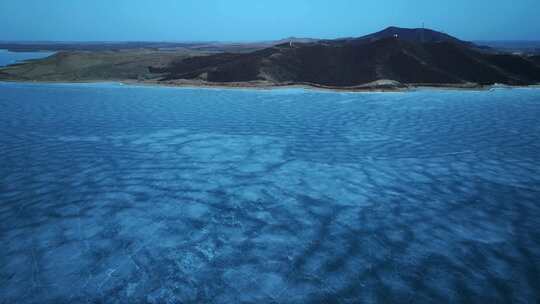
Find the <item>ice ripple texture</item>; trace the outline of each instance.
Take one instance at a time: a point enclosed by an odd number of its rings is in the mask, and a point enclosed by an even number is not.
[[[422,91],[403,93],[348,94],[295,90],[259,91],[155,88],[112,85],[41,85],[0,83],[0,303],[455,303],[534,303],[540,301],[540,90],[524,89],[485,91]]]

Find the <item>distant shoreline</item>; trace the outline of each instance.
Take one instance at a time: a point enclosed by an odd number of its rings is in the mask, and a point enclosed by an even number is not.
[[[407,84],[393,87],[391,86],[373,86],[365,85],[350,87],[338,87],[328,86],[306,83],[266,83],[246,82],[224,83],[217,83],[193,81],[181,81],[167,82],[127,80],[109,80],[105,79],[101,80],[63,81],[25,80],[19,80],[1,79],[0,83],[52,84],[114,84],[147,87],[189,88],[216,89],[232,89],[270,90],[289,89],[303,89],[316,91],[360,93],[365,92],[381,93],[402,92],[411,92],[424,89],[429,90],[436,90],[479,91],[485,91],[496,88],[505,88],[509,89],[518,88],[540,88],[540,84],[530,85],[512,85],[500,84],[490,85],[468,84]]]

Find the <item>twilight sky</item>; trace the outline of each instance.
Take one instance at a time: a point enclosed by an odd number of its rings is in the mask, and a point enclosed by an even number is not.
[[[420,27],[424,21],[427,27],[443,31],[466,40],[540,40],[540,0],[238,0],[0,0],[0,40],[107,41],[207,41],[211,40],[230,41],[254,41],[278,39],[293,36],[299,37],[332,38],[351,36],[359,36],[379,30],[391,25],[406,27]]]

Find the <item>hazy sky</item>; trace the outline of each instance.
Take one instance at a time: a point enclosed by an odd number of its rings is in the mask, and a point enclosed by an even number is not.
[[[332,38],[350,36],[359,36],[393,25],[405,27],[420,27],[423,21],[430,28],[440,30],[467,40],[497,39],[540,40],[540,0],[0,0],[0,40],[112,41],[116,40],[173,41],[215,40],[228,41],[245,41],[279,39],[291,36],[302,37]]]

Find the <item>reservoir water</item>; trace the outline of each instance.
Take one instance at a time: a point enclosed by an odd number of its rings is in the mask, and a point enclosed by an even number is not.
[[[111,84],[36,84],[0,83],[0,303],[237,303],[537,303],[540,299],[540,89],[499,89],[488,91],[449,91],[425,90],[403,93],[336,93],[286,89],[269,91],[139,87]]]
[[[54,54],[54,52],[41,51],[37,52],[13,52],[6,50],[0,49],[0,67],[8,65],[13,64],[27,60],[44,58],[50,56]]]

